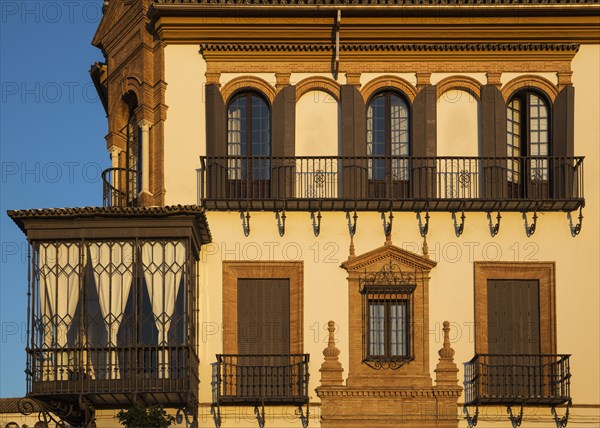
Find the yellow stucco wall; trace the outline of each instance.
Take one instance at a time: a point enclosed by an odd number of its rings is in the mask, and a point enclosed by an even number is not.
[[[432,213],[428,238],[430,256],[439,263],[430,276],[430,369],[435,368],[442,337],[441,325],[444,320],[452,321],[451,335],[462,380],[462,362],[469,360],[474,354],[473,262],[482,260],[517,261],[556,261],[556,306],[558,353],[571,353],[572,393],[575,404],[600,404],[598,356],[600,352],[599,236],[600,164],[598,119],[600,115],[600,46],[582,46],[573,61],[575,96],[575,155],[585,156],[585,218],[581,235],[571,238],[566,213],[540,213],[536,235],[526,238],[521,214],[503,212],[500,233],[494,238],[490,237],[486,213],[467,213],[465,232],[459,239],[454,234],[450,213]],[[199,272],[200,304],[199,352],[201,363],[200,402],[210,402],[211,363],[222,350],[221,324],[222,320],[222,260],[304,260],[304,351],[311,354],[310,392],[318,385],[327,323],[331,318],[339,324],[338,343],[344,368],[348,369],[347,292],[346,274],[338,265],[347,258],[349,241],[345,215],[341,213],[323,213],[322,232],[318,238],[313,236],[308,213],[288,213],[285,238],[279,237],[273,212],[252,213],[250,237],[244,237],[239,213],[209,212],[208,219],[214,242],[204,248]],[[167,103],[169,107],[165,130],[165,180],[167,204],[195,203],[198,156],[205,153],[203,86],[205,66],[195,46],[166,46]],[[465,92],[451,91],[462,95],[457,102],[451,102],[451,92],[438,103],[438,139],[439,155],[477,155],[477,103]],[[317,135],[326,136],[328,151],[333,148],[335,103],[311,105],[308,93],[298,104],[297,131],[298,154],[310,154]],[[378,213],[360,213],[355,241],[357,254],[371,250],[385,242],[380,217]],[[414,213],[395,213],[393,243],[418,254],[422,243]],[[573,409],[574,418],[568,426],[590,426],[589,421],[599,421],[598,409]],[[329,119],[321,121],[323,130],[308,128],[321,114]],[[545,417],[535,426],[549,426],[549,410],[539,410]],[[247,424],[229,423],[225,426],[255,426],[251,418]],[[493,417],[504,418],[505,409],[496,409]],[[397,73],[414,84],[414,74]],[[362,85],[378,75],[361,76]],[[478,426],[500,426],[484,419]],[[432,75],[432,83],[440,80],[447,75]],[[516,76],[505,74],[501,81],[506,82]],[[470,75],[481,81],[481,74]],[[543,75],[555,82],[557,77]],[[531,426],[532,418],[522,426]],[[270,426],[284,426],[281,421]],[[289,425],[299,425],[294,419]]]

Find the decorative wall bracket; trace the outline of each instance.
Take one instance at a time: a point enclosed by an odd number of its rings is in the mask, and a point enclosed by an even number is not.
[[[580,207],[579,210],[578,222],[577,224],[573,224],[572,216],[571,212],[567,212],[567,217],[569,221],[570,232],[572,236],[572,237],[576,237],[581,231],[583,218],[582,209],[584,207]]]
[[[462,213],[460,218],[462,223],[458,224],[456,214],[456,212],[452,212],[452,217],[455,235],[458,237],[460,237],[464,231],[465,217],[466,219],[465,213],[463,208]]]
[[[489,224],[489,229],[491,237],[495,237],[499,232],[501,220],[502,216],[499,210],[498,213],[496,217],[497,222],[493,225],[491,212],[487,212],[487,217]]]
[[[311,211],[310,216],[312,221],[312,225],[314,236],[317,237],[319,236],[321,227],[321,219],[322,217],[320,209],[315,217],[315,211]]]
[[[219,405],[217,404],[212,404],[210,410],[211,415],[213,416],[213,420],[216,428],[221,428],[222,419],[221,418],[221,410]]]
[[[390,209],[389,217],[388,215],[388,220],[386,220],[386,216],[384,212],[381,213],[381,217],[382,219],[384,232],[386,237],[391,235],[392,231],[393,223],[394,215],[393,217],[393,213]]]
[[[307,402],[306,408],[306,412],[305,414],[302,405],[299,405],[297,409],[296,413],[299,417],[303,428],[308,428],[309,424],[309,418],[310,412],[309,405]]]
[[[282,237],[283,237],[285,233],[285,229],[286,217],[285,211],[277,211],[276,210],[275,215],[277,222],[278,232],[281,238]]]
[[[425,224],[422,223],[421,211],[416,213],[416,217],[418,220],[419,231],[421,236],[421,237],[425,238],[428,232],[430,215],[429,216],[429,211],[426,211],[425,220]]]
[[[69,402],[57,400],[44,401],[29,397],[22,398],[18,401],[17,406],[20,413],[27,416],[38,410],[38,420],[42,422],[48,427],[52,421],[57,426],[65,426],[73,425],[78,427],[89,428],[95,427],[95,410],[91,403],[84,397],[80,396],[78,402]]]
[[[250,233],[250,212],[248,211],[247,210],[245,214],[243,211],[240,211],[240,218],[242,221],[243,231],[245,236],[248,237]]]
[[[551,409],[552,414],[557,428],[564,428],[568,425],[570,407],[572,406],[572,400],[569,400],[567,403],[566,411],[564,416],[560,417],[557,415],[556,408],[553,406]]]
[[[537,225],[537,210],[534,210],[534,213],[531,224],[529,224],[526,211],[522,213],[522,217],[524,221],[524,225],[527,237],[530,237],[535,233]]]
[[[259,428],[264,428],[265,424],[265,411],[264,404],[260,406],[260,410],[258,405],[254,405],[254,413],[255,413]]]
[[[348,224],[349,233],[352,238],[355,234],[356,233],[357,221],[357,217],[358,219],[357,211],[355,210],[353,215],[352,218],[349,211],[346,212],[346,217]],[[351,221],[351,217],[352,219],[354,221]]]
[[[182,424],[183,421],[185,421],[186,428],[197,428],[198,424],[195,409],[191,409],[186,407],[187,408],[178,409],[176,413],[176,420],[177,424]],[[212,412],[212,406],[211,408],[211,414]]]
[[[520,410],[517,416],[514,416],[513,412],[512,411],[512,407],[510,406],[507,407],[507,412],[509,415],[509,419],[511,422],[513,428],[517,428],[521,426],[523,418],[524,410],[524,403],[522,403],[520,407]]]
[[[479,410],[478,405],[475,409],[475,412],[472,417],[469,413],[468,406],[464,404],[463,408],[463,412],[465,416],[466,421],[469,428],[474,428],[477,424],[478,420]]]

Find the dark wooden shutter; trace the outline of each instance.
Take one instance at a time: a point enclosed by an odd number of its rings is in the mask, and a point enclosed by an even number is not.
[[[206,196],[209,198],[225,198],[226,168],[227,163],[223,157],[227,156],[227,124],[226,119],[227,113],[223,98],[218,86],[214,84],[210,84],[205,86],[206,104],[206,155],[209,157],[222,157],[219,160],[209,159],[206,173],[207,180],[206,187]]]
[[[488,280],[488,354],[487,365],[484,370],[486,380],[485,393],[495,397],[524,398],[539,396],[542,392],[542,385],[541,381],[543,368],[539,359],[529,355],[540,354],[539,314],[539,285],[537,281],[521,280]]]
[[[364,99],[358,89],[352,85],[341,85],[341,103],[341,154],[344,158],[341,165],[342,183],[342,193],[343,197],[349,199],[366,197],[367,188],[367,167],[368,163],[366,159],[366,111]],[[361,157],[361,160],[355,159],[355,157]]]
[[[540,354],[539,311],[539,285],[537,281],[521,280],[488,280],[488,354]]]
[[[262,279],[239,279],[238,284],[238,354],[290,354],[290,340],[289,335],[290,327],[289,280],[285,279],[280,280]]]
[[[572,86],[566,86],[558,94],[552,110],[552,141],[550,149],[550,154],[554,156],[569,157],[574,156],[574,90]],[[553,159],[551,166],[551,190],[554,198],[571,198],[577,185],[574,181],[573,163],[567,159],[559,159]]]
[[[289,333],[290,329],[289,280],[253,279],[239,279],[238,284],[238,352],[236,374],[236,380],[238,396],[262,401],[266,399],[274,399],[291,396],[291,371],[289,354],[290,350],[290,342]]]
[[[480,155],[488,159],[484,160],[482,166],[482,178],[481,185],[484,198],[501,199],[506,195],[507,183],[506,166],[507,166],[505,158],[507,153],[507,127],[506,104],[503,96],[499,89],[493,85],[483,85],[481,89],[481,98],[480,102],[481,116],[481,144]],[[503,159],[490,159],[488,158],[499,157]]]
[[[295,156],[295,130],[296,108],[296,85],[283,88],[275,97],[272,108],[272,140],[271,153],[273,157],[291,157]],[[295,166],[293,162],[288,162],[278,159],[272,160],[271,183],[271,195],[280,198],[290,197],[294,194],[295,184]]]
[[[436,122],[437,110],[436,85],[428,85],[419,91],[414,100],[412,108],[412,139],[410,151],[411,156],[422,159],[413,159],[411,167],[412,174],[411,175],[413,194],[414,198],[431,198],[435,197],[435,184],[436,171],[435,158],[437,155],[437,126]]]

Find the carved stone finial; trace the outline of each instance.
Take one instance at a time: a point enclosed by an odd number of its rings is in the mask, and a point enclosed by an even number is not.
[[[336,346],[335,333],[335,321],[328,321],[328,327],[329,335],[328,342],[328,346],[324,349],[323,353],[325,360],[322,364],[320,369],[321,375],[321,386],[340,386],[343,382],[343,376],[342,378],[343,369],[338,357],[339,357],[340,351]]]
[[[436,376],[436,386],[456,386],[458,382],[458,369],[453,359],[455,352],[451,345],[449,336],[450,328],[450,324],[448,321],[444,321],[443,326],[444,337],[443,346],[438,352],[439,356],[440,356],[439,361],[435,370]]]
[[[329,334],[328,341],[328,346],[324,349],[323,354],[326,358],[337,358],[340,353],[339,349],[335,346],[336,344],[334,332],[335,330],[335,325],[334,321],[328,321],[328,330]]]
[[[353,236],[350,237],[349,255],[349,259],[352,259],[356,257],[355,252],[355,248],[353,240]]]
[[[386,246],[392,245],[391,234],[386,234],[386,240],[384,244]]]
[[[423,238],[422,251],[423,256],[429,258],[428,250],[428,246],[426,236],[426,234]]]
[[[444,321],[443,326],[444,338],[443,347],[437,352],[441,358],[454,358],[455,352],[451,346],[449,338],[449,333],[450,329],[448,321]]]

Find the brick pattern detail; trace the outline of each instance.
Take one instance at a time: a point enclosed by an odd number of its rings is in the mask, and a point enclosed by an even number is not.
[[[340,93],[341,91],[339,83],[330,78],[318,76],[312,76],[314,77],[309,77],[300,81],[296,85],[296,100],[299,100],[306,92],[317,90],[324,91],[336,99],[336,101],[340,102]]]
[[[524,75],[516,78],[507,83],[502,87],[501,91],[506,102],[514,93],[520,89],[530,87],[536,88],[540,90],[548,96],[552,103],[554,103],[559,91],[558,87],[548,80],[540,76],[532,75]]]
[[[467,92],[478,100],[481,100],[481,83],[474,78],[467,76],[456,75],[458,76],[450,76],[441,80],[436,86],[436,97],[438,99],[445,93],[451,90],[462,90]]]
[[[278,91],[268,82],[258,77],[249,75],[247,76],[242,76],[235,78],[228,82],[222,87],[221,91],[223,99],[227,104],[230,97],[238,90],[252,88],[263,94],[269,101],[271,105]]]

